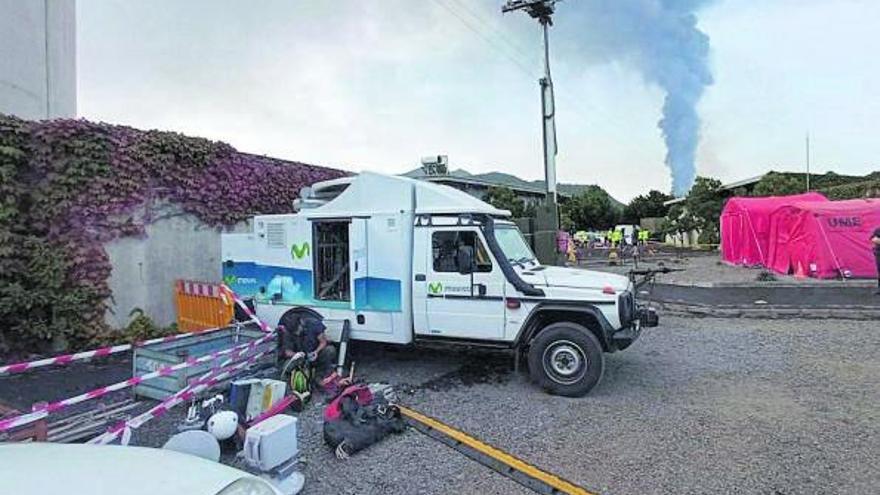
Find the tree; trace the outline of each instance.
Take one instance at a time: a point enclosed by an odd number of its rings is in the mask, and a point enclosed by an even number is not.
[[[602,188],[591,186],[571,198],[561,206],[562,214],[569,218],[575,230],[583,230],[604,229],[615,225],[619,219],[619,212],[613,205],[610,197]]]
[[[722,184],[720,180],[704,177],[697,177],[694,184],[689,193],[685,202],[685,207],[689,215],[693,217],[696,229],[701,231],[700,242],[704,243],[717,244],[720,239],[720,216],[724,202],[719,190]]]
[[[697,229],[700,233],[699,242],[705,244],[717,244],[720,239],[720,216],[724,202],[720,189],[722,184],[719,180],[705,177],[697,177],[685,201],[672,206],[667,213],[663,229],[667,234],[684,234]]]
[[[569,215],[568,210],[565,206],[561,205],[559,208],[560,216],[560,229],[568,232],[575,231],[576,227],[573,221]]]
[[[801,193],[805,191],[805,178],[776,172],[770,172],[763,177],[756,185],[752,194],[754,196],[776,196],[796,194]]]
[[[674,197],[656,190],[652,190],[646,195],[640,195],[633,198],[623,211],[623,215],[624,221],[635,224],[639,223],[642,218],[657,217],[665,217],[670,207],[664,205],[664,202],[674,199]]]
[[[486,195],[484,201],[500,209],[509,210],[514,218],[519,218],[527,216],[527,209],[524,201],[516,195],[514,191],[507,187],[500,187],[490,186]]]
[[[671,206],[663,223],[662,232],[664,234],[673,235],[677,234],[683,239],[684,235],[696,229],[697,222],[695,218],[688,210],[684,204],[679,203]]]

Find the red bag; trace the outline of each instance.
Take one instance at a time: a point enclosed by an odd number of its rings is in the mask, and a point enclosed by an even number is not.
[[[346,388],[326,406],[323,416],[324,421],[335,421],[340,419],[342,414],[341,403],[345,397],[351,397],[361,406],[366,406],[372,403],[373,399],[373,395],[368,386],[363,384],[349,386]]]

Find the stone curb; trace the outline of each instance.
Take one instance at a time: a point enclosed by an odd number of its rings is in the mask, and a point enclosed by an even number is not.
[[[688,304],[652,301],[651,305],[656,308],[664,315],[723,318],[778,319],[830,319],[853,320],[880,320],[880,307],[862,306],[795,307],[787,306],[766,306],[758,308],[743,306],[713,306],[697,304]]]

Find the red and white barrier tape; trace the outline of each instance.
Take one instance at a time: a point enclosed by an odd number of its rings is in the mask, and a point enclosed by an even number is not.
[[[248,307],[240,297],[225,284],[221,284],[222,291],[228,294],[234,301],[248,316],[253,322],[257,323],[264,332],[271,332],[272,330],[269,325],[257,317],[255,313]]]
[[[30,413],[24,414],[14,417],[0,420],[0,431],[2,431],[32,423],[46,416],[46,414],[55,412],[75,404],[100,397],[110,393],[137,385],[146,380],[162,376],[166,376],[177,371],[213,360],[219,357],[231,354],[240,355],[275,337],[274,333],[269,333],[263,337],[248,343],[228,348],[195,358],[191,358],[181,363],[161,368],[153,372],[131,378],[127,380],[93,390],[77,396],[46,404],[35,409]]]
[[[253,364],[266,354],[265,350],[252,356],[245,361],[236,364],[213,370],[198,380],[165,399],[160,404],[137,416],[112,427],[105,433],[86,442],[92,444],[107,444],[113,441],[127,429],[136,429],[152,419],[162,416],[172,408],[197,396],[202,392]]]
[[[65,365],[77,361],[87,360],[98,357],[102,357],[117,353],[128,351],[137,346],[142,346],[173,341],[181,339],[225,329],[229,327],[217,327],[194,332],[177,334],[139,342],[133,344],[126,344],[106,347],[48,358],[27,362],[23,362],[0,366],[0,375],[19,373],[41,367],[56,365]]]
[[[135,346],[142,346],[172,341],[217,331],[227,328],[229,326],[205,329],[193,332],[179,334],[138,342],[134,344],[128,344],[106,347],[27,362],[21,362],[0,366],[0,376],[10,374],[19,373],[41,367],[56,365],[65,365],[76,361],[87,360],[98,357],[102,357],[121,352],[129,351]],[[197,295],[206,295],[223,297],[225,294],[232,298],[264,332],[270,332],[268,325],[261,321],[256,316],[230,288],[224,284],[210,284],[184,281],[179,283],[185,292]]]

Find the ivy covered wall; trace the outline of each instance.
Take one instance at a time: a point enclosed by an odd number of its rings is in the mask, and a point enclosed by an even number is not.
[[[75,347],[85,347],[109,332],[103,318],[111,295],[107,281],[111,267],[103,244],[122,237],[145,235],[145,226],[152,221],[150,205],[170,201],[209,226],[233,225],[257,213],[278,213],[290,211],[292,200],[304,185],[345,175],[343,171],[240,153],[225,143],[160,131],[148,131],[82,120],[26,121],[0,114],[0,352],[18,349],[37,350],[59,336]]]

